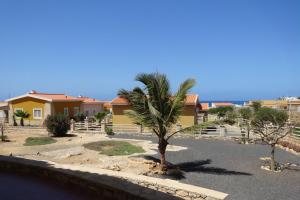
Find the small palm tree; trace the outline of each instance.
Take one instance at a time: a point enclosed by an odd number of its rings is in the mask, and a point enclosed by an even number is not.
[[[97,121],[97,123],[99,123],[105,118],[108,113],[107,111],[102,111],[104,112],[99,112],[94,115],[94,116]]]
[[[20,125],[23,126],[24,126],[24,119],[28,118],[30,116],[29,113],[25,112],[27,111],[18,110],[15,112],[15,116],[20,118]]]
[[[175,132],[171,132],[172,127],[176,124],[183,109],[187,93],[195,84],[195,80],[189,79],[183,82],[178,90],[175,94],[171,93],[169,82],[165,74],[153,73],[155,74],[139,74],[135,79],[145,85],[145,88],[136,87],[131,92],[123,89],[119,91],[119,96],[127,99],[133,109],[125,111],[128,116],[133,119],[135,123],[140,124],[147,127],[155,133],[159,139],[158,144],[159,154],[160,152],[161,169],[166,170],[167,168],[165,154],[166,148],[168,144],[168,140],[177,133],[183,131],[191,130],[192,127],[185,128]]]

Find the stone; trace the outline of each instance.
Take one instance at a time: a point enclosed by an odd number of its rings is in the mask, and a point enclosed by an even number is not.
[[[207,196],[205,199],[206,200],[217,200],[215,198]]]
[[[150,189],[157,190],[157,187],[153,186],[154,185],[149,185],[148,188]]]
[[[189,195],[188,192],[182,190],[178,190],[177,192],[176,190],[176,195],[179,195],[181,197],[185,197]]]

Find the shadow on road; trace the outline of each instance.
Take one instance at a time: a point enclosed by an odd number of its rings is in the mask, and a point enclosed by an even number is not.
[[[167,163],[170,169],[165,176],[175,179],[181,179],[185,178],[185,174],[183,173],[190,172],[195,172],[212,174],[223,175],[242,175],[251,176],[252,174],[244,172],[229,170],[223,168],[207,166],[204,166],[212,163],[211,159],[208,159],[204,160],[199,160],[191,162],[184,162],[175,164],[169,163]],[[160,160],[152,156],[144,156],[145,159],[154,161],[155,162],[160,162]]]

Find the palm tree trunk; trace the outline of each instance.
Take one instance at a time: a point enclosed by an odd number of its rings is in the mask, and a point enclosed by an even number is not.
[[[159,143],[158,147],[160,155],[161,167],[161,168],[164,172],[167,168],[165,155],[166,149],[166,148],[168,144],[167,140],[164,139],[166,138],[159,138]]]
[[[275,144],[272,144],[271,147],[272,148],[271,153],[271,160],[270,167],[272,171],[275,171]]]
[[[249,142],[250,132],[250,126],[248,122],[247,129],[247,139]]]
[[[4,125],[1,125],[1,140],[2,142],[5,141],[4,138]]]
[[[23,126],[24,126],[24,121],[22,117],[20,120],[20,125]]]

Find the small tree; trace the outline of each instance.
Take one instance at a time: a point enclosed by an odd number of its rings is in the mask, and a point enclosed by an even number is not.
[[[50,115],[46,118],[45,122],[48,132],[54,135],[55,136],[65,136],[68,131],[70,128],[70,122],[69,118],[62,114],[58,114],[56,115]]]
[[[231,125],[235,124],[236,122],[236,118],[237,120],[238,116],[235,110],[230,111],[226,112],[225,116],[223,121],[228,124]]]
[[[101,121],[105,118],[108,113],[107,111],[102,111],[104,112],[99,112],[94,115],[95,119],[96,119],[97,123],[101,123]]]
[[[74,119],[76,122],[84,121],[84,120],[86,117],[83,113],[79,112],[75,114]]]
[[[219,119],[223,118],[225,117],[227,112],[233,112],[234,110],[235,109],[231,106],[226,106],[222,107],[212,108],[207,111],[211,114],[213,114],[217,115]]]
[[[24,126],[24,119],[28,118],[30,116],[29,113],[25,112],[27,111],[18,110],[15,112],[15,116],[20,118],[20,125],[23,126]]]
[[[271,157],[270,168],[272,171],[276,170],[275,155],[275,146],[278,142],[281,139],[288,135],[291,131],[293,127],[289,124],[287,123],[288,119],[288,114],[284,111],[277,110],[270,108],[264,107],[259,109],[255,112],[253,120],[252,119],[251,124],[253,128],[254,133],[258,135],[262,140],[265,143],[271,146]]]
[[[141,74],[136,77],[136,80],[140,82],[145,86],[144,88],[136,87],[132,91],[122,90],[119,91],[119,95],[124,98],[127,99],[131,106],[131,110],[126,111],[126,114],[133,119],[135,123],[141,124],[145,127],[147,127],[153,131],[158,137],[158,148],[160,155],[161,167],[162,171],[167,169],[165,153],[170,138],[177,133],[192,129],[192,127],[188,127],[174,132],[171,132],[172,127],[177,123],[184,106],[184,102],[188,91],[194,86],[195,82],[193,79],[189,79],[183,82],[175,94],[171,93],[170,85],[168,79],[164,74],[155,73],[153,74]]]
[[[254,113],[252,109],[247,107],[248,108],[241,108],[239,111],[240,116],[242,120],[240,125],[243,127],[245,127],[247,132],[247,139],[249,142],[251,127],[251,122],[253,118]]]
[[[253,101],[251,105],[251,106],[254,110],[254,112],[257,112],[262,106],[261,102],[259,101]]]

